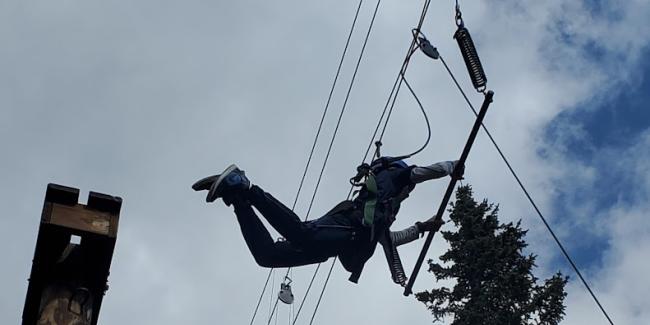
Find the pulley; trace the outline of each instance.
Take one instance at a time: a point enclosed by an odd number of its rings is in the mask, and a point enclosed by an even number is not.
[[[290,285],[292,281],[289,277],[285,277],[285,281],[288,280],[288,282],[282,283],[280,285],[280,290],[278,293],[278,299],[284,303],[287,304],[292,304],[294,300],[294,296],[292,292],[291,285]]]
[[[420,30],[416,29],[412,29],[413,37],[416,43],[418,48],[427,56],[435,60],[439,59],[440,55],[436,47],[434,47],[426,37]]]
[[[435,60],[439,59],[440,55],[436,47],[432,46],[429,41],[425,38],[421,36],[421,37],[417,38],[419,39],[419,45],[424,54]]]

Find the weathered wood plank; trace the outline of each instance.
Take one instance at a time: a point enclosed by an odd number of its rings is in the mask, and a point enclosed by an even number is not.
[[[107,213],[88,209],[82,205],[69,206],[53,203],[49,223],[68,228],[109,236],[110,234],[111,215]]]

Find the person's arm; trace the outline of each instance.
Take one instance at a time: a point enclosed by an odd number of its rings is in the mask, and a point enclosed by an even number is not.
[[[392,242],[394,246],[399,246],[413,241],[419,238],[420,231],[419,231],[417,226],[414,225],[399,231],[390,231],[390,237]]]
[[[423,222],[416,222],[414,225],[402,230],[393,232],[392,230],[390,233],[390,237],[393,245],[398,246],[409,243],[419,238],[424,232],[429,231],[438,231],[444,223],[443,221],[436,222],[435,219],[430,219]]]
[[[439,178],[450,175],[453,173],[458,161],[443,161],[445,162],[440,162],[427,166],[417,166],[411,169],[410,179],[413,183],[417,184],[425,181]]]

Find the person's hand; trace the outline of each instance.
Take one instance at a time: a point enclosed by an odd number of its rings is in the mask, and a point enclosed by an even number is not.
[[[444,220],[438,219],[433,218],[423,222],[416,222],[415,224],[420,234],[424,234],[424,232],[428,232],[432,231],[434,232],[438,231],[443,224],[444,224]]]
[[[452,173],[452,177],[457,179],[460,180],[464,179],[463,177],[465,170],[465,165],[463,164],[458,164],[461,162],[457,160],[455,161],[454,162],[454,169]]]

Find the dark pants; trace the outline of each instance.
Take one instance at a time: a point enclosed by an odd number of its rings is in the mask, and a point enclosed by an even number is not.
[[[360,238],[359,228],[351,218],[344,214],[340,213],[329,214],[318,219],[304,222],[287,207],[257,186],[253,186],[246,194],[233,200],[234,209],[245,241],[256,261],[262,267],[292,267],[323,262],[348,250]],[[286,240],[275,242],[252,208],[256,208],[267,220]]]

